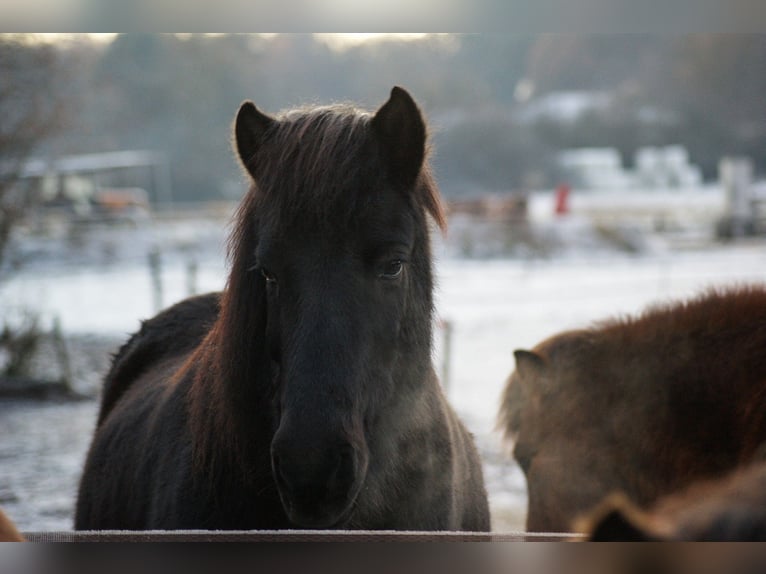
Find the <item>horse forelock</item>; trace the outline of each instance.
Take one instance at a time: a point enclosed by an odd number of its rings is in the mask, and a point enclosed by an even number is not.
[[[251,205],[262,213],[268,212],[273,219],[299,218],[333,226],[346,225],[374,201],[374,192],[385,187],[385,172],[383,159],[375,143],[370,124],[373,115],[346,104],[298,109],[279,114],[276,126],[254,162],[257,179],[250,192],[256,195],[256,201]],[[410,194],[415,207],[428,213],[443,231],[446,227],[446,218],[436,183],[426,160],[411,190],[402,190]]]
[[[368,132],[369,116],[348,106],[334,106],[303,110],[293,110],[280,116],[278,125],[259,156],[258,176],[254,191],[260,195],[260,209],[269,211],[272,217],[284,219],[289,217],[312,218],[321,221],[340,218],[356,210],[359,194],[350,192],[355,183],[363,179],[365,168],[369,173],[369,139]]]

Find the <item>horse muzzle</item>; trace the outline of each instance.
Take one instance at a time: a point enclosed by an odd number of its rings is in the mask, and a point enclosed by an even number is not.
[[[363,455],[348,442],[330,445],[322,445],[312,441],[296,441],[280,437],[278,433],[272,444],[272,469],[283,506],[291,522],[302,528],[322,529],[329,528],[341,528],[351,516],[355,502],[361,488],[367,468],[367,456]]]

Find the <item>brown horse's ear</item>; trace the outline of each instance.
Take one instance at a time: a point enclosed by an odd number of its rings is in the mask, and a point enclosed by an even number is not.
[[[426,133],[424,121],[416,104],[407,91],[399,87],[394,87],[391,92],[389,100],[379,109],[372,120],[372,126],[377,138],[381,145],[392,174],[399,183],[408,186],[414,182],[424,162]]]
[[[255,159],[269,129],[276,123],[275,119],[263,113],[250,101],[246,101],[241,105],[236,117],[234,130],[236,150],[243,165],[252,177],[256,178],[256,170]]]
[[[0,542],[23,542],[24,539],[15,526],[0,508]]]
[[[586,533],[588,541],[601,542],[626,542],[659,541],[663,538],[653,531],[644,514],[621,494],[613,494],[608,497],[588,516],[576,521],[575,530]]]
[[[588,540],[595,542],[637,542],[654,540],[654,538],[635,524],[619,509],[614,509],[602,518],[593,528],[589,535]]]
[[[660,541],[662,539],[643,527],[642,525],[636,523],[620,509],[613,509],[599,520],[593,527],[588,536],[588,540],[594,542],[641,542]]]
[[[522,378],[527,380],[536,379],[543,375],[546,367],[546,361],[542,356],[532,351],[518,349],[514,351],[514,356],[516,364],[516,370]]]

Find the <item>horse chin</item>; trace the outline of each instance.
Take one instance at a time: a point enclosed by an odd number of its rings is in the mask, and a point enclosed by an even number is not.
[[[356,501],[361,488],[361,482],[346,499],[344,504],[321,503],[317,504],[312,504],[310,509],[307,505],[300,505],[288,500],[286,496],[281,496],[282,504],[290,522],[298,528],[324,530],[328,529],[335,530],[343,529],[347,527],[353,515],[356,505]]]
[[[340,511],[316,511],[299,509],[288,504],[284,504],[289,521],[298,528],[309,529],[343,529],[349,520],[353,510],[353,503]]]

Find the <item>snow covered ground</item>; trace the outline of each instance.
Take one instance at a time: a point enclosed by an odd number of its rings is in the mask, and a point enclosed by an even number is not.
[[[648,304],[694,295],[709,287],[766,280],[766,245],[763,241],[684,252],[661,250],[639,256],[607,251],[583,250],[548,259],[467,259],[456,257],[445,245],[437,248],[437,315],[453,325],[447,387],[450,399],[477,437],[483,457],[496,530],[523,529],[526,497],[523,475],[502,449],[494,424],[500,392],[513,367],[512,350],[532,346],[553,333],[616,315],[638,312]],[[71,517],[67,505],[73,501],[80,464],[90,437],[96,405],[90,404],[43,406],[0,403],[0,460],[0,502],[25,530],[69,528]],[[35,307],[47,317],[57,316],[68,335],[96,334],[115,341],[136,329],[140,319],[153,315],[151,280],[144,255],[111,260],[94,265],[33,265],[0,284],[0,303],[3,313],[25,306]],[[209,234],[206,255],[199,260],[198,292],[220,289],[226,280],[222,232]],[[187,296],[186,264],[189,246],[168,256],[162,272],[165,305]],[[435,361],[440,371],[444,361],[443,330],[436,329]],[[117,253],[132,241],[126,235],[116,247]]]

